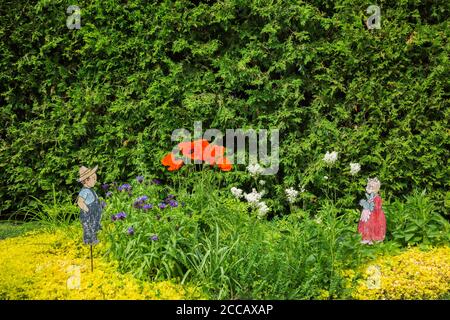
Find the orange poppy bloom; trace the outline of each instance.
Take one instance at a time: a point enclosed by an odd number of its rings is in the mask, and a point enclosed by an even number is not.
[[[161,163],[165,166],[169,167],[168,170],[170,171],[174,171],[179,169],[184,164],[182,159],[176,159],[174,154],[172,153],[168,153],[161,161]]]
[[[187,157],[193,160],[200,160],[212,165],[217,165],[221,171],[229,171],[233,168],[229,159],[225,157],[226,148],[222,146],[209,144],[209,142],[205,139],[200,139],[193,141],[187,141],[179,143],[178,147],[183,156]],[[184,165],[184,161],[181,159],[176,159],[176,155],[171,152],[164,156],[160,163],[167,167],[169,171],[174,171],[180,169]]]
[[[193,160],[199,160],[203,161],[204,159],[203,154],[205,149],[208,147],[209,143],[206,139],[198,139],[198,140],[191,142],[192,141],[183,142],[179,143],[178,146],[184,156],[188,157]]]
[[[203,156],[205,162],[206,162],[211,165],[217,164],[216,163],[218,159],[223,157],[226,149],[222,146],[216,145],[212,145],[210,144],[209,146],[205,148]]]
[[[232,166],[228,158],[226,157],[220,157],[217,161],[218,166],[221,171],[230,171],[232,168]]]

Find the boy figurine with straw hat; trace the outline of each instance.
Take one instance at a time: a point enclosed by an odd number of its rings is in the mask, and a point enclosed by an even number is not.
[[[96,194],[92,189],[97,181],[97,177],[96,173],[98,166],[91,168],[87,168],[83,166],[79,169],[79,177],[78,182],[82,183],[83,187],[79,193],[77,203],[80,208],[80,218],[83,229],[83,240],[85,244],[95,245],[99,242],[97,238],[97,232],[101,229],[100,220],[101,222],[102,207]]]

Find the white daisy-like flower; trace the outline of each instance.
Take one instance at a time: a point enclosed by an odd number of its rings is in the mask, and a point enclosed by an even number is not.
[[[265,202],[259,202],[258,204],[257,202],[258,212],[258,217],[260,217],[260,218],[266,215],[270,210],[270,209],[266,204]]]
[[[361,167],[359,163],[350,163],[350,174],[352,175],[356,175],[361,169]]]
[[[298,191],[292,188],[289,188],[285,190],[286,195],[289,202],[291,203],[295,202],[296,199],[299,193]]]
[[[301,186],[300,191],[300,193],[304,193],[306,190],[304,186]]]
[[[232,187],[231,189],[231,193],[237,198],[241,198],[243,194],[243,190],[235,187]]]
[[[262,174],[264,170],[260,165],[256,163],[257,164],[250,164],[247,168],[247,169],[252,176],[256,176]]]
[[[334,151],[332,152],[326,152],[326,153],[323,159],[328,165],[333,165],[337,160],[338,156],[338,152]]]
[[[264,180],[260,180],[259,182],[260,186],[261,184],[262,186],[266,184],[266,181]]]
[[[329,176],[327,176],[322,177],[326,180],[330,179],[327,177]]]
[[[255,188],[253,188],[251,193],[244,193],[244,197],[248,202],[252,204],[256,204],[260,201],[262,196],[261,194],[257,192]]]

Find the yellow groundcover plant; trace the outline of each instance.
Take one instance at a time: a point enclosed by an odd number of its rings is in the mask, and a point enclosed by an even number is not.
[[[75,236],[72,228],[50,232],[35,232],[23,236],[5,239],[0,241],[0,299],[160,299],[201,299],[202,297],[198,290],[166,281],[162,282],[145,282],[139,281],[129,274],[120,274],[116,263],[110,262],[103,258],[104,244],[100,244],[94,247],[94,272],[91,272],[89,247],[73,239],[81,239],[81,234]]]
[[[350,283],[356,284],[356,288],[353,290],[352,297],[358,299],[415,299],[438,299],[446,294],[450,293],[450,247],[435,248],[427,251],[422,251],[416,247],[407,250],[401,254],[393,256],[381,256],[366,266],[362,271],[362,277],[358,278],[355,272],[348,270],[344,273]]]

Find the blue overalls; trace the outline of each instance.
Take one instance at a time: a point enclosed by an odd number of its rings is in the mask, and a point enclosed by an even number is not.
[[[102,208],[98,198],[95,192],[89,188],[83,187],[80,192],[79,196],[84,199],[85,203],[89,209],[89,212],[85,212],[84,210],[80,209],[80,219],[83,229],[83,240],[85,244],[96,244],[99,242],[97,238],[97,233],[101,228],[100,220],[101,221]]]

